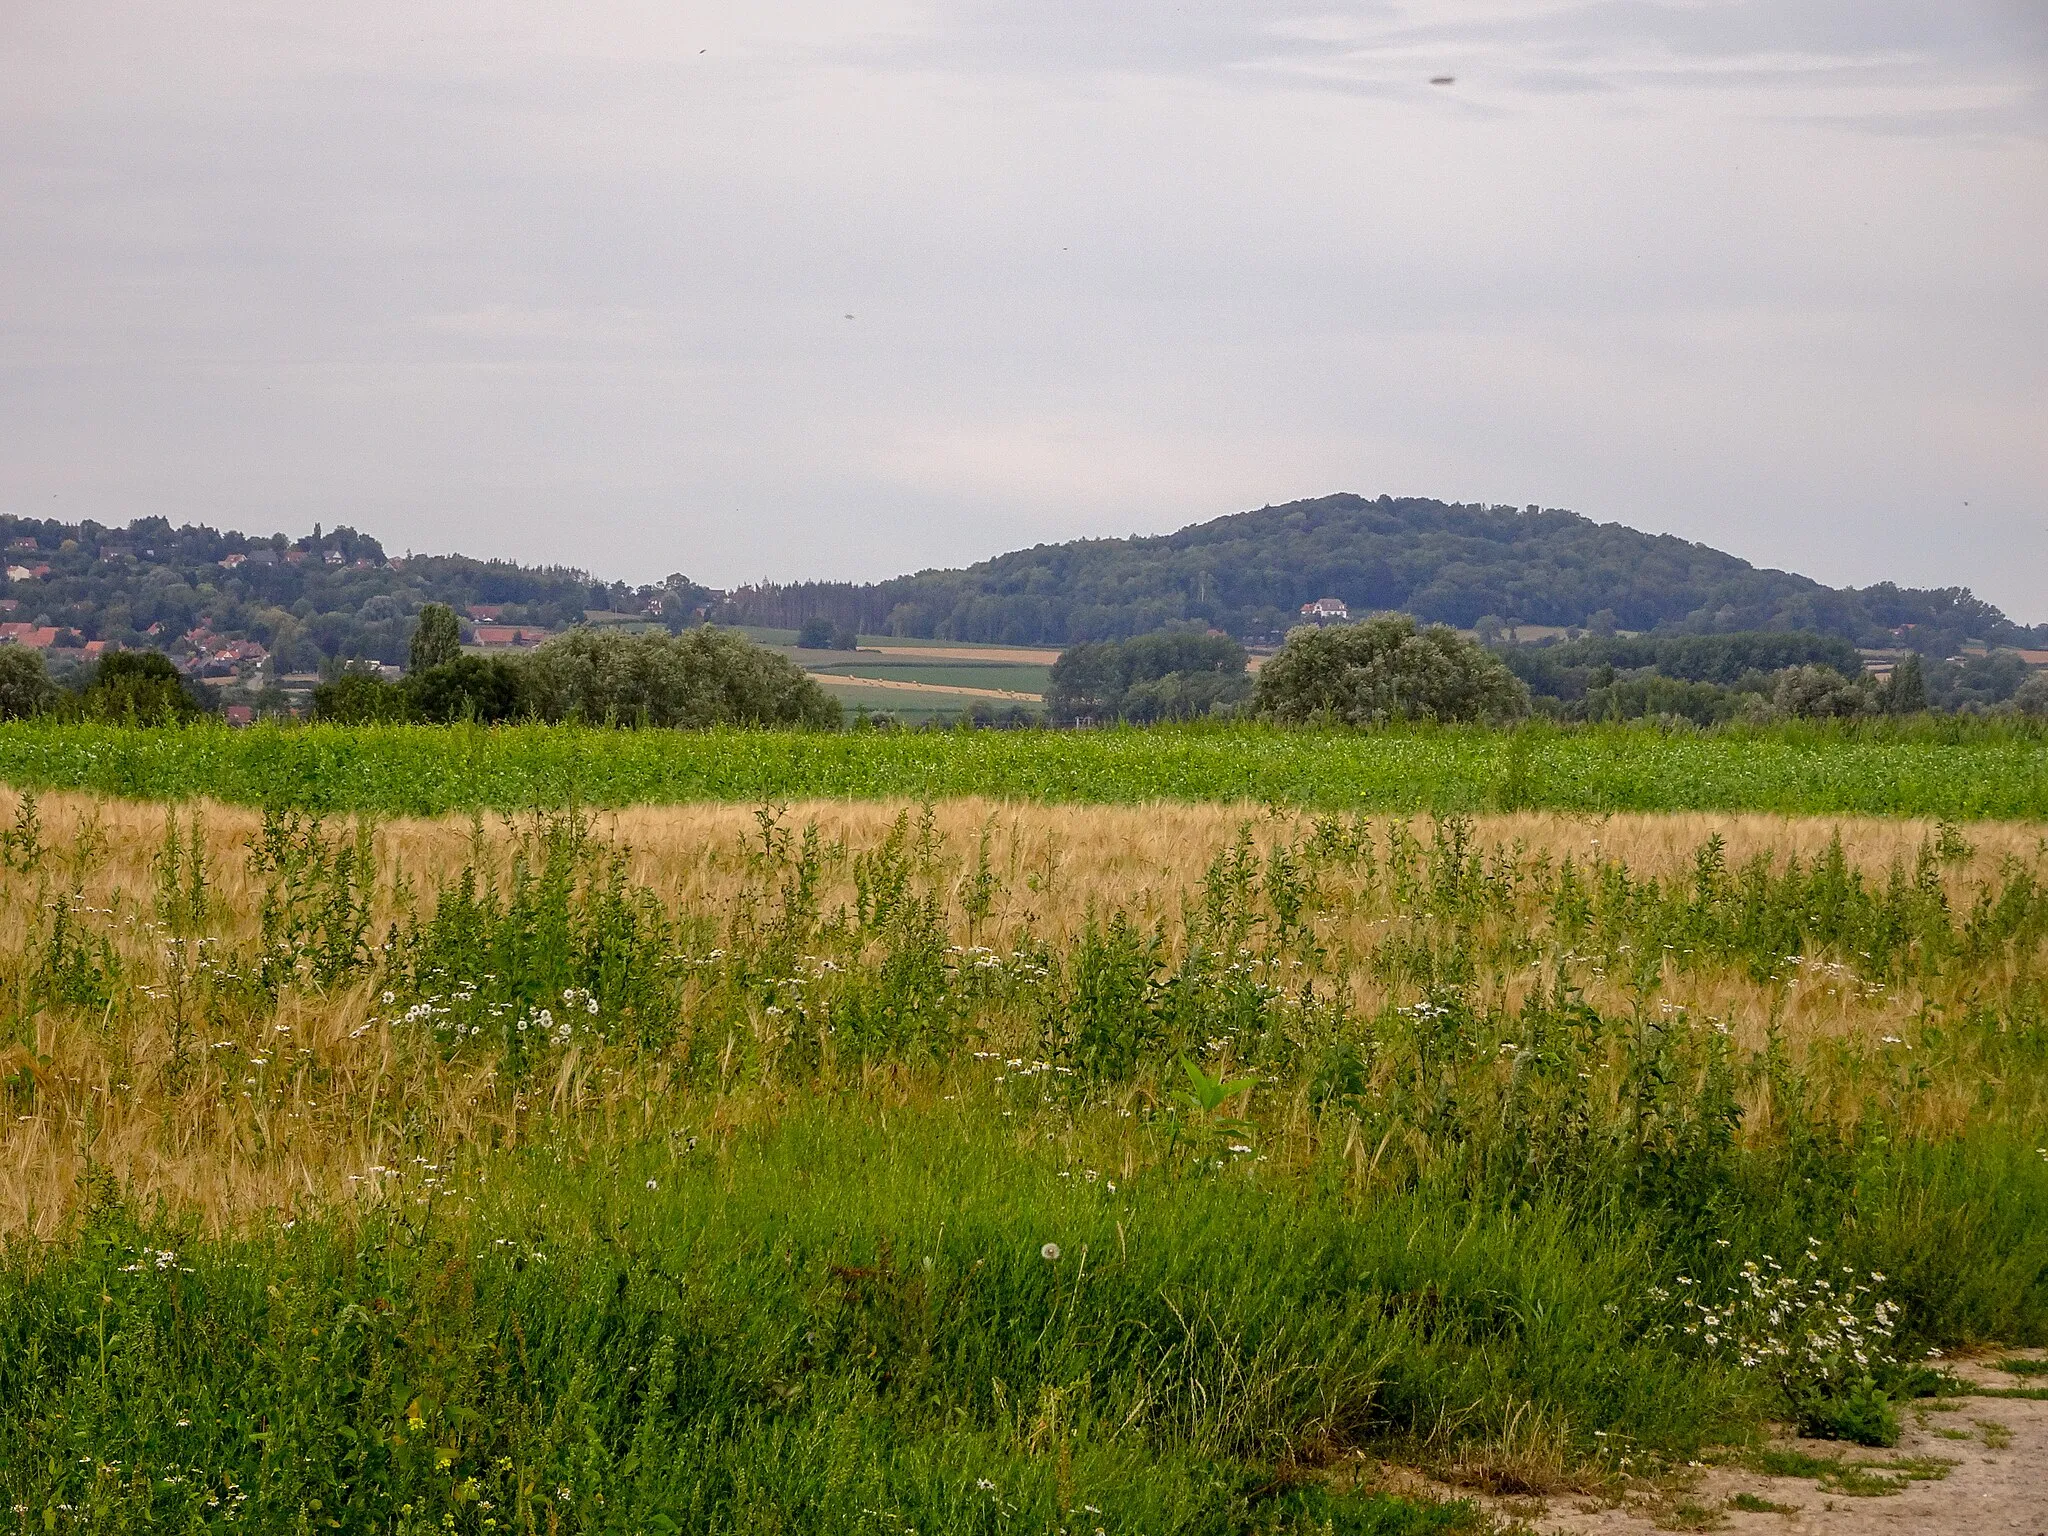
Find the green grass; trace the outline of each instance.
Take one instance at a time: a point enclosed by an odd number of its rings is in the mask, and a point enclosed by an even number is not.
[[[1789,1514],[1798,1512],[1797,1506],[1776,1503],[1753,1493],[1741,1492],[1728,1499],[1728,1508],[1741,1512]]]
[[[1001,652],[1022,650],[1055,656],[1063,646],[1031,643],[1008,644],[997,642],[975,642],[928,638],[898,637],[878,635],[860,635],[859,642],[863,647],[901,650],[934,649]]]
[[[1821,1457],[1790,1449],[1768,1448],[1754,1455],[1756,1469],[1775,1477],[1813,1478],[1823,1492],[1859,1497],[1882,1497],[1900,1493],[1913,1481],[1943,1481],[1957,1463],[1941,1457],[1895,1458]]]
[[[726,626],[743,635],[755,644],[772,647],[794,648],[800,632],[793,628],[787,629],[762,626]]]
[[[591,804],[981,795],[1067,802],[1242,800],[1360,810],[1547,808],[1590,811],[1746,810],[2013,819],[2048,819],[2048,737],[2038,730],[1953,722],[1901,728],[1792,727],[1698,735],[1619,727],[1501,733],[1467,728],[1345,733],[1238,726],[1056,732],[618,732],[580,727],[291,727],[152,729],[31,723],[0,724],[0,781],[155,799],[207,794],[232,801],[404,813],[581,802]]]
[[[870,718],[887,718],[902,726],[921,728],[953,725],[976,701],[969,696],[916,692],[861,686],[859,680],[820,676],[819,680],[844,707],[851,719],[864,709]]]
[[[633,1146],[555,1149],[408,1177],[387,1210],[363,1222],[323,1219],[208,1243],[102,1208],[75,1245],[0,1263],[0,1485],[12,1503],[95,1512],[97,1529],[181,1529],[219,1498],[251,1529],[289,1529],[303,1510],[351,1528],[479,1529],[482,1502],[509,1523],[554,1511],[572,1529],[1244,1532],[1435,1532],[1467,1525],[1466,1514],[1290,1486],[1293,1447],[1411,1418],[1421,1400],[1455,1393],[1590,1394],[1616,1419],[1662,1436],[1732,1412],[1740,1383],[1632,1344],[1598,1304],[1641,1260],[1628,1240],[1574,1239],[1554,1211],[1475,1219],[1433,1198],[1398,1199],[1365,1211],[1238,1177],[1083,1182],[1051,1151],[1019,1155],[964,1101],[947,1113],[884,1117],[857,1102],[814,1107],[767,1131],[689,1146],[681,1132]]]

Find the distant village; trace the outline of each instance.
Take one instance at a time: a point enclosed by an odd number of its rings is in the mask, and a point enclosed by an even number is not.
[[[461,615],[464,648],[483,653],[527,650],[572,626],[607,627],[629,632],[702,621],[718,595],[675,577],[654,588],[601,583],[573,570],[542,571],[458,557],[386,557],[374,541],[344,528],[297,543],[138,523],[127,531],[1,518],[0,644],[36,650],[61,680],[114,649],[157,649],[214,696],[230,722],[305,711],[323,668],[338,654],[395,677],[411,612],[423,601],[449,601]],[[494,586],[522,600],[462,602],[461,589]]]

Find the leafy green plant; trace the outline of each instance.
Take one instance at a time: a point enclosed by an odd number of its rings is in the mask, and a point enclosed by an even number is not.
[[[40,867],[45,851],[41,838],[42,830],[38,797],[33,787],[21,791],[12,827],[0,829],[0,867],[19,873],[30,873]]]

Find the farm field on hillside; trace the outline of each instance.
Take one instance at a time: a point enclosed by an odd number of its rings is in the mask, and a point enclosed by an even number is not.
[[[809,669],[817,676],[861,677],[916,682],[934,686],[1000,690],[1035,699],[1042,695],[1049,682],[1049,668],[1008,663],[988,663],[953,659],[929,663],[904,656],[872,657],[863,656]]]
[[[976,703],[1034,704],[1043,696],[1057,651],[885,637],[862,636],[858,650],[800,649],[796,631],[744,626],[738,632],[792,661],[824,683],[849,709],[859,707],[913,724],[954,719]],[[850,680],[876,680],[884,686],[860,690]]]
[[[839,678],[823,675],[818,680],[852,717],[864,710],[870,717],[887,717],[902,725],[917,727],[950,725],[977,703],[1007,708],[1009,701],[998,696],[968,694],[926,685]]]
[[[1966,1392],[1926,1352],[2048,1340],[2048,827],[1750,814],[1377,816],[1214,805],[1066,806],[987,800],[674,806],[369,823],[207,803],[170,806],[55,794],[0,798],[0,1493],[36,1529],[359,1529],[1285,1533],[1479,1530],[1476,1510],[1401,1497],[1385,1463],[1425,1471],[1447,1490],[1597,1494],[1656,1481],[1691,1458],[1753,1456],[1766,1419],[1882,1442],[1914,1394]],[[1926,1458],[1861,1475],[1874,1493],[1946,1468]]]
[[[1897,727],[1789,727],[1697,734],[1615,726],[1502,732],[1456,728],[1337,733],[1240,725],[1073,731],[634,732],[560,726],[131,728],[25,722],[0,725],[0,782],[161,799],[203,794],[243,803],[405,814],[560,805],[981,795],[1052,802],[1239,801],[1344,810],[1543,808],[1585,811],[1726,810],[2019,819],[2048,817],[2048,732],[2026,726],[1956,721]]]

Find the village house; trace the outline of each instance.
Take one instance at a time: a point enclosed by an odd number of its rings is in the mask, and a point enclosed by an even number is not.
[[[1348,607],[1342,600],[1334,597],[1324,597],[1301,606],[1300,613],[1302,618],[1318,623],[1348,621],[1350,617]]]
[[[480,648],[491,649],[534,646],[542,643],[551,637],[551,631],[540,626],[496,625],[476,625],[472,631],[472,643]]]

